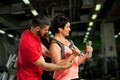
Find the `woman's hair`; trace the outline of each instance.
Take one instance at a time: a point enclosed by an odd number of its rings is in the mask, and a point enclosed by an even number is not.
[[[57,16],[53,19],[52,26],[54,33],[58,33],[59,32],[58,28],[63,28],[63,30],[67,22],[71,22],[70,21],[67,17],[62,15],[59,15]]]
[[[49,25],[50,27],[51,23],[50,20],[44,15],[36,15],[38,16],[34,16],[32,20],[32,23],[33,27],[40,26],[42,28],[47,25]]]

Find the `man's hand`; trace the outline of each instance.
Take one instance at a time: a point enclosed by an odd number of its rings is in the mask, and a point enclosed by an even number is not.
[[[64,65],[64,69],[70,68],[73,64],[73,62],[68,62]]]

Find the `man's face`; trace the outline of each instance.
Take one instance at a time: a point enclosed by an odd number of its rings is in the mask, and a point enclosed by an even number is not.
[[[43,37],[44,37],[48,34],[49,26],[50,25],[46,25],[44,28],[40,28],[40,29],[41,30],[37,31],[37,35]]]

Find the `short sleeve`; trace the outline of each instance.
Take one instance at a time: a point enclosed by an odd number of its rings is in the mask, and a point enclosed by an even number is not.
[[[42,53],[41,45],[40,44],[36,44],[33,42],[26,42],[22,45],[21,45],[20,49],[22,50],[20,50],[22,54],[21,55],[22,57],[30,61],[31,62],[35,62],[36,61],[41,57]]]

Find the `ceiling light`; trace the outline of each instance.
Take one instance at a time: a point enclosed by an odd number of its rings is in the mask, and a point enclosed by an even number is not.
[[[1,30],[0,31],[1,34],[5,34],[5,31]]]
[[[24,3],[28,5],[29,3],[30,5],[30,1],[28,0],[23,0]]]
[[[93,20],[95,20],[97,16],[97,14],[93,14],[92,17]]]
[[[86,43],[87,38],[84,38],[83,44],[84,43]]]
[[[51,34],[50,37],[53,38],[55,36]]]
[[[118,38],[118,35],[115,35],[114,38]]]
[[[101,7],[101,4],[96,4],[95,11],[99,11]]]
[[[87,31],[91,31],[91,27],[89,27],[88,26]]]
[[[90,33],[91,32],[86,32],[86,35],[89,35]]]
[[[37,11],[35,10],[31,10],[31,11],[34,16],[38,15]]]
[[[86,35],[85,38],[88,38],[88,35]]]
[[[89,22],[89,26],[93,26],[93,22],[91,22],[93,21]]]
[[[117,34],[120,35],[120,32]]]
[[[88,40],[86,39],[88,38],[84,38],[84,41]]]
[[[13,38],[13,35],[12,34],[8,34],[8,37]]]
[[[51,30],[50,32],[49,30],[48,34],[52,34]]]
[[[86,43],[86,41],[83,41],[83,43]]]

